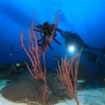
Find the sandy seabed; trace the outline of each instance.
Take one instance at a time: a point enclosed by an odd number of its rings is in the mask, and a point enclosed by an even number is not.
[[[30,89],[35,92],[34,89],[36,89],[32,87],[30,83],[32,82],[25,82],[24,79],[26,77],[21,77],[20,79],[15,82],[15,84],[11,83],[10,85],[6,86],[6,84],[8,80],[1,80],[0,83],[0,105],[41,105],[43,104],[38,104],[38,102],[34,102],[34,98],[35,96],[34,92],[33,95],[28,97],[31,99],[27,99],[29,98],[27,97],[30,91],[29,91]],[[80,105],[105,105],[105,88],[98,88],[96,89],[80,90],[78,90],[78,98]],[[64,100],[60,100],[57,96],[54,96],[51,101],[50,99],[50,103],[52,104],[46,104],[49,105],[69,105],[67,104],[72,105],[76,105],[76,104],[75,100],[71,99],[69,101],[69,98]],[[18,100],[16,99],[19,99],[19,95],[23,94],[24,92],[28,92],[22,96],[20,96],[20,98],[21,100],[21,97],[24,97],[24,101]],[[40,82],[38,85],[39,85],[39,90],[42,89],[41,86]],[[12,91],[14,94],[15,95],[10,95],[11,93]],[[53,102],[52,101],[56,101],[55,103],[51,103]],[[28,77],[27,75],[28,80],[31,81]],[[36,101],[37,99],[40,103],[40,99],[39,101],[36,97]],[[16,97],[15,94],[16,94],[18,93],[18,94]],[[21,80],[21,84],[20,86],[20,82]],[[19,94],[19,90],[21,90],[20,92]],[[29,76],[30,78],[32,77],[30,76]],[[11,100],[12,98],[13,100],[13,101]],[[29,86],[30,88],[27,87]]]

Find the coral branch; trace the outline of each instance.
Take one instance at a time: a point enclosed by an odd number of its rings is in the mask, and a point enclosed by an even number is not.
[[[77,80],[78,72],[79,64],[79,60],[81,52],[81,50],[79,54],[78,52],[73,58],[69,60],[67,58],[67,54],[63,60],[62,58],[61,66],[58,60],[57,62],[58,64],[57,74],[58,72],[59,79],[65,88],[66,90],[66,94],[72,98],[76,100],[77,105],[79,105],[79,103],[77,97]]]
[[[45,45],[44,49],[40,49],[38,46],[37,39],[37,34],[35,30],[33,28],[34,24],[33,20],[29,29],[28,28],[29,43],[29,49],[27,50],[24,44],[24,43],[23,39],[24,40],[23,36],[24,38],[24,34],[22,31],[20,34],[20,42],[23,49],[29,58],[31,62],[32,66],[31,69],[28,63],[26,61],[25,63],[27,67],[27,68],[31,74],[36,80],[41,79],[44,81],[44,86],[42,96],[43,104],[45,105],[46,101],[46,92],[47,88],[46,75],[46,62],[45,58],[46,50],[48,46],[48,44]],[[53,39],[53,37],[55,30],[57,26],[58,20],[58,13],[57,11],[57,16],[54,23],[55,25],[55,26],[52,32],[51,33],[51,38],[50,36],[47,40],[49,44],[50,44]],[[44,63],[44,68],[42,68],[40,59],[41,57],[42,54],[43,65]]]
[[[30,68],[28,63],[26,61],[25,63],[27,67],[27,68],[31,74],[36,80],[41,79],[44,81],[44,87],[43,91],[42,98],[44,105],[45,105],[46,101],[46,90],[47,86],[46,79],[46,66],[45,55],[43,54],[44,69],[43,71],[43,67],[42,69],[40,59],[41,55],[41,51],[38,46],[37,41],[36,31],[33,30],[33,22],[32,24],[28,31],[29,39],[29,52],[25,47],[23,40],[24,33],[22,31],[20,34],[20,39],[21,45],[23,49],[29,58],[31,62],[32,66],[33,69]]]

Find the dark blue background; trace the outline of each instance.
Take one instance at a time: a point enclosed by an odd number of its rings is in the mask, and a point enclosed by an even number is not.
[[[58,27],[62,29],[62,30],[66,30],[74,32],[78,34],[84,41],[86,43],[90,45],[102,48],[105,44],[105,0],[0,0],[0,52],[1,50],[0,57],[0,65],[5,64],[9,62],[14,63],[27,60],[28,58],[25,53],[24,51],[23,53],[20,43],[20,31],[24,30],[25,36],[25,43],[28,44],[28,38],[27,36],[28,28],[32,19],[33,10],[34,12],[35,10],[35,21],[36,25],[38,23],[42,24],[43,22],[47,21],[52,24],[54,20],[56,15],[57,10],[59,10],[59,18]],[[47,63],[47,67],[55,68],[56,66],[56,61],[53,60],[53,56],[57,56],[62,57],[67,53],[69,54],[65,47],[64,38],[63,40],[60,34],[58,34],[56,38],[56,39],[62,43],[62,46],[60,46],[56,43],[53,41],[51,44],[55,51],[51,51],[48,47],[47,54],[47,60],[46,58]],[[13,46],[15,52],[11,56],[10,53],[11,53],[10,48]]]

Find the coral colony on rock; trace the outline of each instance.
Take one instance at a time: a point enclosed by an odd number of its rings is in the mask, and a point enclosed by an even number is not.
[[[6,16],[7,16],[9,21],[13,21],[21,24],[19,29],[19,31],[17,27],[14,31],[12,27],[12,33],[20,32],[18,40],[19,46],[15,46],[15,44],[11,45],[8,41],[4,40],[2,35],[0,35],[0,105],[60,105],[105,105],[105,56],[104,58],[105,52],[105,48],[102,43],[102,48],[98,45],[91,44],[90,38],[85,42],[84,34],[87,39],[87,34],[90,34],[90,30],[92,35],[98,33],[104,29],[97,28],[101,30],[94,29],[97,32],[93,32],[93,26],[86,23],[85,26],[81,26],[86,28],[85,33],[82,28],[80,31],[73,29],[71,25],[77,15],[74,12],[74,16],[70,14],[71,8],[75,11],[74,7],[78,5],[73,6],[73,1],[76,4],[87,7],[87,4],[91,4],[92,0],[85,3],[84,1],[77,0],[71,1],[67,0],[61,1],[57,0],[57,2],[53,1],[51,1],[51,5],[54,4],[54,11],[51,11],[55,17],[54,22],[50,22],[48,19],[50,18],[50,9],[44,12],[42,19],[40,19],[40,13],[42,9],[38,12],[37,11],[33,12],[32,19],[26,16],[28,14],[23,14],[22,10],[20,11],[12,6],[0,1],[1,2],[0,7],[0,12]],[[96,4],[93,3],[90,9],[92,13],[94,13],[94,17],[98,16],[100,13],[98,13],[102,9],[98,9],[97,10],[98,15],[96,14],[96,9],[94,10],[93,6],[97,4],[97,9],[98,7],[99,4],[101,7],[105,7],[103,1],[99,1],[97,0]],[[79,15],[81,15],[73,24],[76,22],[80,27],[80,23],[86,20],[82,17],[83,13],[79,12],[80,7],[79,5],[78,11]],[[91,14],[89,10],[84,12],[88,13],[84,16],[86,17]],[[27,34],[26,32],[27,27],[29,21],[31,21],[28,30]],[[45,8],[50,2],[46,0],[47,4],[44,6],[39,6]],[[27,0],[25,2],[30,4],[34,2],[33,1],[29,1]],[[3,64],[4,58],[8,58],[6,60],[7,63]],[[104,23],[103,25],[105,19],[100,21],[99,22],[103,21],[101,26],[105,26]],[[87,21],[93,19],[95,23],[94,18],[88,18],[87,17]],[[34,0],[35,6],[39,2],[39,1],[35,1]],[[94,42],[96,35],[92,39],[92,43]],[[34,11],[29,9],[26,13]],[[40,0],[41,3],[44,5],[43,0]],[[0,30],[1,34],[6,32],[2,32],[1,27]],[[20,1],[15,5],[20,5]],[[61,5],[63,9],[59,10]],[[12,35],[10,40],[14,39]],[[70,8],[69,9],[68,13],[66,8]],[[21,21],[21,17],[25,19]],[[25,29],[21,30],[25,25]],[[69,18],[65,16],[68,14]],[[7,25],[9,24],[6,19]],[[39,18],[40,22],[37,22]],[[7,33],[8,31],[7,27],[6,29]],[[72,5],[67,5],[71,3]],[[103,12],[103,17],[105,17]],[[105,34],[104,32],[100,34]],[[17,49],[21,48],[21,50]],[[6,50],[5,52],[4,47]],[[99,24],[96,27],[101,24]]]

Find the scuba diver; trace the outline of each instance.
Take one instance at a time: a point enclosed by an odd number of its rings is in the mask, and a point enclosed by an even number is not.
[[[84,56],[90,60],[90,61],[96,65],[96,67],[101,68],[99,67],[105,68],[103,65],[102,67],[102,61],[100,64],[98,57],[99,56],[95,53],[93,53],[93,49],[95,51],[101,52],[102,55],[105,56],[105,48],[104,46],[101,50],[100,48],[91,46],[85,43],[84,42],[80,36],[78,34],[67,31],[64,31],[63,34],[64,35],[66,48],[69,49],[71,46],[76,47],[74,48],[78,50],[76,51],[80,51],[82,48],[82,52],[83,56]],[[70,50],[71,52],[71,49]]]

